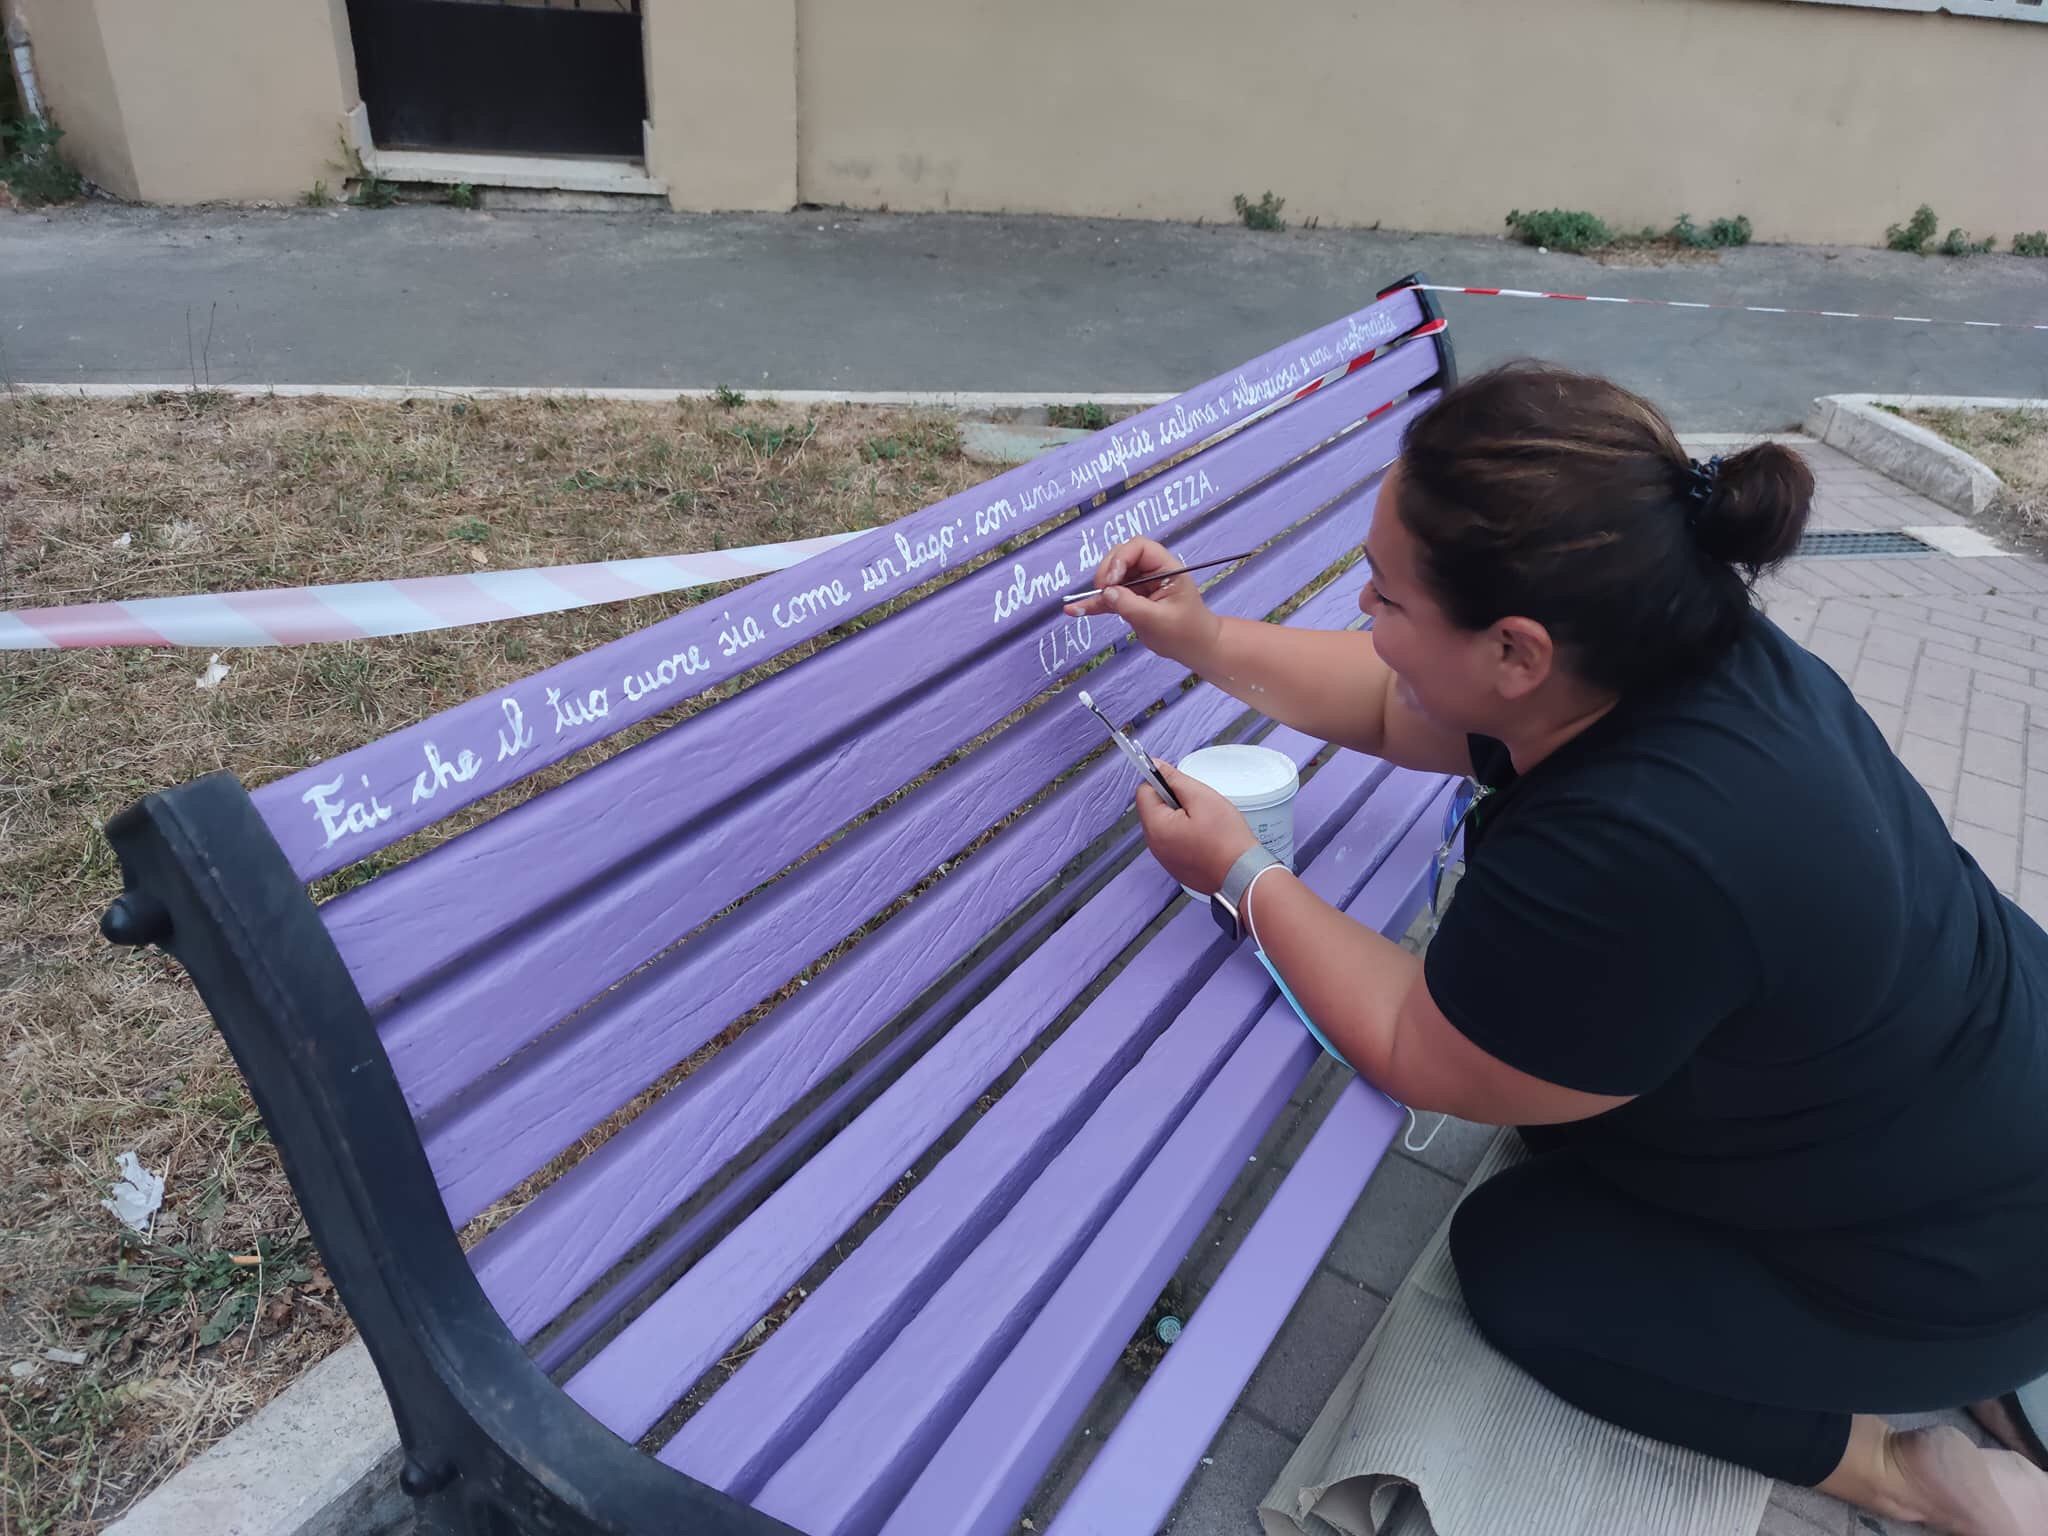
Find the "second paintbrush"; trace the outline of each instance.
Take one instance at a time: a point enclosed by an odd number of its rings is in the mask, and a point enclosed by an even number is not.
[[[1112,588],[1127,588],[1164,580],[1178,575],[1207,569],[1247,559],[1257,551],[1241,553],[1112,583],[1106,586],[1069,594],[1062,598],[1062,603],[1073,603],[1099,596]]]

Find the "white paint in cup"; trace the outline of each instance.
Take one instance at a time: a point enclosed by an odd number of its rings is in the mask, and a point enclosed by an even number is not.
[[[1294,865],[1294,801],[1299,788],[1299,775],[1292,760],[1281,751],[1256,745],[1226,744],[1202,748],[1179,761],[1178,771],[1222,793],[1242,813],[1261,844],[1292,871]],[[1188,895],[1206,901],[1206,894],[1189,890]]]

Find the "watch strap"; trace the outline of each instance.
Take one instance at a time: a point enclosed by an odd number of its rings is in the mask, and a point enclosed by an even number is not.
[[[1235,917],[1239,938],[1244,937],[1243,897],[1255,878],[1265,870],[1280,865],[1281,861],[1262,845],[1255,844],[1238,857],[1227,872],[1217,894]]]

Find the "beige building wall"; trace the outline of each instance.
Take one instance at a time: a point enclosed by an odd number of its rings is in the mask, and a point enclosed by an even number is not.
[[[649,119],[647,166],[650,175],[667,180],[674,207],[695,210],[786,209],[798,202],[796,0],[643,0]]]
[[[64,4],[94,4],[128,128],[137,181],[150,202],[183,203],[217,200],[291,200],[319,179],[339,184],[340,120],[353,101],[353,56],[343,57],[347,29],[338,16],[342,0],[214,0],[167,5],[161,0],[59,0]]]
[[[121,107],[101,37],[94,0],[13,0],[13,8],[30,35],[38,86],[51,115],[65,134],[59,149],[65,159],[94,182],[123,198],[140,196]]]
[[[1234,194],[1283,196],[1288,221],[1495,233],[1510,208],[1581,207],[1624,227],[1746,213],[1761,239],[1872,244],[1923,200],[1978,236],[2048,227],[2048,25],[1776,0],[1298,0],[1276,6],[1213,0],[644,0],[650,118],[646,160],[680,209],[785,209],[798,202],[1229,221]],[[15,0],[30,31],[40,77],[75,164],[116,194],[150,201],[293,200],[318,180],[338,181],[340,121],[358,98],[342,0]]]
[[[1744,212],[1761,239],[1881,244],[1883,227],[1930,201],[1944,221],[2009,240],[2014,230],[2048,227],[2048,25],[1764,0],[1333,0],[1258,6],[1242,0],[863,0],[798,0],[798,187],[803,200],[902,210],[971,209],[1228,221],[1234,194],[1283,196],[1288,221],[1496,233],[1510,208],[1586,207],[1624,228]]]
[[[66,134],[62,149],[85,174],[119,195],[158,203],[291,200],[321,179],[339,184],[340,120],[357,98],[341,0],[19,0],[50,111]]]

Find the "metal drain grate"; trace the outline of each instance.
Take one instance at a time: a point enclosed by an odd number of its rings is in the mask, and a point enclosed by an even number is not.
[[[1899,532],[1821,531],[1804,534],[1796,553],[1799,558],[1861,558],[1935,555],[1940,553],[1935,547],[1909,534]]]

